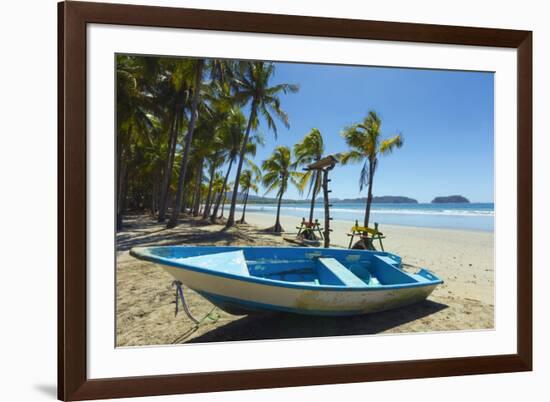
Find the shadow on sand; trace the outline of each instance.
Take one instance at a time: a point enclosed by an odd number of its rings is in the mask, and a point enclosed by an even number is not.
[[[193,220],[181,220],[186,224],[177,227],[176,229],[166,229],[163,225],[156,222],[151,223],[146,227],[142,220],[136,221],[130,220],[125,222],[125,227],[123,232],[117,233],[117,251],[126,251],[136,246],[175,245],[183,245],[187,244],[198,245],[202,244],[207,245],[214,243],[221,245],[233,245],[239,242],[254,243],[255,241],[254,237],[236,229],[207,230],[201,228],[209,225],[207,221]],[[146,230],[152,227],[159,227],[155,230]]]
[[[202,343],[207,342],[249,340],[321,337],[327,336],[376,334],[428,316],[449,307],[444,304],[426,300],[417,304],[379,313],[347,317],[331,317],[309,316],[279,313],[262,313],[239,317],[224,325],[212,329],[191,339],[187,339],[196,333],[197,328],[192,328],[181,334],[174,342]],[[164,245],[237,245],[241,244],[252,245],[272,244],[274,235],[263,230],[247,226],[247,231],[236,228],[225,229],[219,224],[214,227],[207,221],[190,218],[182,218],[182,224],[173,229],[166,229],[164,225],[147,219],[141,216],[125,217],[124,230],[117,234],[117,251],[125,251],[135,246]]]
[[[309,316],[279,313],[249,315],[232,322],[189,340],[188,343],[197,343],[223,341],[299,338],[350,335],[363,335],[380,333],[403,324],[428,316],[447,308],[448,305],[426,300],[417,304],[383,312],[351,317],[331,317]]]

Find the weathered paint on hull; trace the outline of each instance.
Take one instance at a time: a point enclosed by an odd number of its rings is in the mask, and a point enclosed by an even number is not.
[[[162,265],[165,270],[176,279],[198,292],[218,306],[231,312],[238,312],[270,310],[312,315],[357,315],[387,310],[419,302],[427,298],[438,284],[395,289],[367,289],[363,290],[335,289],[328,290],[324,289],[315,290],[276,286],[268,284],[244,281],[215,275]]]

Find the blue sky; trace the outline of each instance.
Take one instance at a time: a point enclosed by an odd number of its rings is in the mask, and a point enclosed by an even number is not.
[[[266,146],[259,149],[255,161],[259,163],[268,157],[277,144],[292,146],[299,141],[313,128],[319,128],[324,137],[326,153],[338,153],[348,149],[340,134],[343,127],[361,121],[370,109],[374,109],[382,118],[382,133],[385,138],[400,132],[405,138],[404,146],[390,155],[381,157],[374,180],[373,195],[401,195],[414,198],[421,202],[428,202],[438,195],[462,194],[474,202],[493,202],[493,196],[494,82],[492,73],[322,65],[308,64],[277,63],[273,84],[282,82],[299,84],[300,92],[281,96],[282,107],[290,117],[290,128],[286,129],[282,123],[278,124],[278,139],[262,123],[260,128],[266,139]],[[366,188],[360,193],[358,184],[361,165],[338,165],[331,173],[332,197],[351,198],[366,196]],[[291,185],[284,198],[305,198]]]

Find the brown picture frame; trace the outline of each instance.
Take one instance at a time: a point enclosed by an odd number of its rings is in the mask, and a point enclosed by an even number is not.
[[[77,400],[297,386],[493,373],[532,371],[532,32],[525,31],[311,17],[97,3],[71,2],[58,3],[58,396],[62,400]],[[517,212],[517,354],[321,366],[137,377],[93,379],[87,378],[86,299],[87,241],[86,236],[87,185],[86,136],[86,26],[91,23],[212,30],[414,42],[499,47],[517,49]]]

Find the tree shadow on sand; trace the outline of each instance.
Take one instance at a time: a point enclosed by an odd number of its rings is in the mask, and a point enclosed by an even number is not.
[[[254,238],[238,231],[225,231],[227,230],[214,231],[202,230],[194,227],[192,231],[183,230],[181,231],[176,231],[165,229],[148,233],[140,236],[117,237],[117,251],[126,251],[137,246],[156,246],[183,245],[187,244],[198,245],[211,245],[214,243],[220,245],[233,245],[239,242],[247,242],[254,243]]]
[[[409,306],[383,312],[356,316],[340,317],[307,316],[294,314],[278,313],[255,314],[243,317],[192,339],[186,342],[193,343],[271,339],[300,338],[348,335],[363,335],[380,333],[401,325],[433,314],[447,308],[447,305],[431,301],[426,299],[425,301]]]

